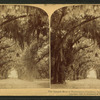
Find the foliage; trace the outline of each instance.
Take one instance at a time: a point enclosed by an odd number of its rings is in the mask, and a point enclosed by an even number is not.
[[[34,68],[33,64],[36,63],[37,56],[37,52],[43,48],[44,48],[45,45],[48,45],[48,37],[49,39],[48,30],[48,17],[46,13],[42,10],[38,8],[26,6],[14,5],[2,5],[1,4],[0,9],[2,9],[0,15],[0,37],[2,37],[2,36],[8,39],[16,41],[13,48],[17,49],[16,50],[13,56],[12,54],[11,57],[11,58],[16,61],[10,66],[14,66],[18,72],[18,77],[23,79],[24,78],[25,80],[25,76],[27,78],[30,78],[30,76],[34,77],[34,75],[31,75],[35,73],[35,66]],[[39,60],[37,61],[39,61],[45,58],[48,58],[48,47],[47,50],[47,55],[43,54],[43,56],[38,58]],[[46,65],[46,74],[48,71],[48,65]],[[8,68],[7,64],[6,66],[5,64],[6,68]],[[36,69],[36,71],[38,67],[37,65]],[[17,56],[15,57],[14,55],[15,55]],[[9,45],[9,40],[8,43]],[[41,69],[43,70],[42,67]],[[19,43],[19,47],[18,45]],[[6,53],[6,50],[5,51]],[[6,59],[5,60],[6,62]]]
[[[0,78],[7,78],[8,76],[8,71],[11,67],[11,63],[15,62],[14,61],[11,56],[13,54],[14,50],[12,49],[13,43],[12,42],[8,44],[9,41],[10,40],[4,37],[3,36],[0,40]]]
[[[86,76],[86,73],[85,73],[88,68],[86,69],[83,67],[80,68],[81,64],[77,63],[79,64],[75,65],[77,62],[76,58],[80,60],[81,60],[81,62],[79,62],[84,64],[81,66],[85,66],[84,61],[87,65],[87,60],[82,61],[81,57],[83,60],[84,56],[84,55],[79,58],[75,55],[80,54],[79,51],[86,52],[87,55],[89,53],[84,50],[90,46],[87,45],[87,41],[85,45],[81,44],[80,45],[80,40],[84,37],[83,41],[84,40],[86,39],[84,38],[91,39],[100,46],[99,44],[100,42],[100,38],[99,40],[100,34],[99,35],[100,31],[99,25],[100,21],[99,11],[100,7],[96,5],[88,5],[90,6],[84,5],[80,5],[82,6],[71,6],[62,8],[55,11],[51,18],[51,55],[52,59],[54,60],[52,64],[52,72],[51,70],[52,78],[52,83],[62,83],[64,82],[66,78],[65,77],[66,75],[67,74],[68,76],[69,78],[70,74],[74,73],[73,75],[75,76],[76,71],[75,70],[79,67],[78,71],[82,68]],[[72,72],[68,72],[68,70],[74,71]],[[91,62],[92,62],[90,58],[89,60]],[[66,73],[65,75],[61,73]],[[65,69],[66,70],[61,70],[61,69]],[[74,70],[73,68],[75,66]],[[94,14],[95,11],[95,16]],[[72,65],[74,64],[74,66]],[[60,80],[59,78],[60,76]],[[73,77],[72,79],[74,79]],[[63,66],[65,67],[62,67]],[[62,78],[61,76],[62,75]],[[84,75],[83,76],[84,78]]]

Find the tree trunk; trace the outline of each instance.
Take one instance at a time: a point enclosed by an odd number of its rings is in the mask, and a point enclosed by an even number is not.
[[[52,84],[56,84],[57,82],[57,73],[58,75],[57,70],[57,65],[55,61],[55,66],[54,64],[52,72],[53,76],[52,74],[53,79],[52,80]]]
[[[59,67],[58,79],[58,83],[59,83],[63,84],[65,81],[65,75],[66,77],[65,71],[65,67],[63,63],[61,63],[61,65]]]
[[[74,68],[73,80],[76,80],[77,79],[76,70]]]
[[[77,71],[76,75],[77,73],[77,81],[79,78],[79,71]]]

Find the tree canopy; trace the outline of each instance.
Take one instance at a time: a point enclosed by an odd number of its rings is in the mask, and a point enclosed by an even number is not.
[[[65,80],[67,74],[67,77],[73,77],[70,79],[77,79],[80,77],[79,72],[85,75],[81,75],[81,78],[86,78],[86,75],[87,71],[92,64],[93,64],[94,60],[91,59],[92,56],[88,54],[90,54],[94,52],[93,47],[94,49],[93,45],[97,44],[99,48],[100,46],[100,27],[99,29],[100,23],[100,16],[99,14],[100,6],[96,5],[81,5],[77,6],[70,6],[64,7],[55,11],[51,18],[51,58],[53,61],[52,60],[51,71],[52,83],[63,83]],[[90,48],[92,48],[92,51],[90,51]],[[88,38],[88,42],[87,40]],[[74,75],[71,75],[72,74]]]
[[[46,61],[42,59],[47,59],[48,61],[49,52],[48,47],[49,49],[48,42],[49,44],[48,37],[49,39],[48,29],[49,25],[48,20],[48,15],[42,10],[38,8],[29,6],[15,5],[0,5],[1,12],[0,13],[0,41],[2,41],[2,37],[4,40],[4,38],[8,40],[9,41],[5,43],[9,46],[6,47],[10,49],[10,42],[13,43],[14,41],[14,45],[12,45],[13,51],[13,55],[12,53],[11,57],[14,61],[11,66],[15,66],[16,70],[17,69],[19,76],[19,78],[24,78],[28,76],[28,79],[30,76],[34,77],[33,73],[35,73],[34,70],[35,69],[34,67],[35,65],[37,70],[39,69],[44,70],[39,67],[41,60],[42,62],[44,67],[46,72],[44,73],[48,73],[48,67],[49,65],[44,62]],[[3,52],[7,53],[7,49],[0,47],[5,51]],[[43,51],[46,46],[46,55]],[[41,49],[41,58],[40,56],[39,58],[40,54],[39,56],[38,54]],[[49,76],[44,74],[43,78],[44,77]],[[4,45],[0,43],[0,46],[2,46]],[[5,61],[7,62],[6,58]],[[1,54],[0,54],[1,56],[3,55]],[[39,71],[36,72],[39,73]],[[43,73],[44,72],[40,73],[43,74]],[[1,53],[1,48],[0,51]],[[8,67],[7,65],[6,67]]]

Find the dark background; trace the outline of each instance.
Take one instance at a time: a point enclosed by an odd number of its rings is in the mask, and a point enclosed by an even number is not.
[[[4,97],[0,97],[0,100],[100,100],[100,97],[96,96],[97,97],[93,96],[90,97],[90,96],[85,97],[87,96],[44,96],[46,97],[42,96],[36,96],[38,97],[34,96],[4,96],[6,97],[2,96]]]
[[[100,3],[100,0],[0,0],[0,3],[5,4],[96,4]]]

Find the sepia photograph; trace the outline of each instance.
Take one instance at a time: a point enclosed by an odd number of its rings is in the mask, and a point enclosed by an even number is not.
[[[18,89],[25,88],[49,88],[50,81],[49,80],[49,22],[47,13],[43,10],[37,7],[32,6],[18,5],[0,5],[0,89],[15,89],[20,88]]]
[[[100,95],[100,5],[98,4],[1,4],[0,7],[0,86],[1,92],[0,90],[0,95],[5,96],[63,96],[91,96]]]
[[[63,7],[57,10],[52,14],[50,22],[51,32],[51,88],[54,89],[100,89],[100,5],[73,5],[69,6]]]

